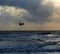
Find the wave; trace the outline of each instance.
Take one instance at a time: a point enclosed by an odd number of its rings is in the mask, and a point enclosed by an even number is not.
[[[60,35],[58,34],[53,34],[55,33],[49,34],[42,34],[39,32],[0,32],[0,52],[60,52],[60,43],[59,45],[60,41],[59,39],[58,41],[58,37],[60,40]]]

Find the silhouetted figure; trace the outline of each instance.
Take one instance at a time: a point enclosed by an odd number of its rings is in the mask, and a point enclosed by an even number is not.
[[[19,23],[20,26],[24,25],[24,23]]]

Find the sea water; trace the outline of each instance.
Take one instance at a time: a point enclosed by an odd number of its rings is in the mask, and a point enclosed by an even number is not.
[[[3,54],[1,53],[6,54],[60,54],[60,34],[56,33],[57,34],[53,33],[48,33],[42,32],[41,34],[41,31],[0,31],[0,53]]]

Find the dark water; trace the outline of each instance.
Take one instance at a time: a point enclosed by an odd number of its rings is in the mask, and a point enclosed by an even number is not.
[[[0,31],[0,53],[3,54],[1,53],[6,54],[60,54],[60,32],[54,31]]]

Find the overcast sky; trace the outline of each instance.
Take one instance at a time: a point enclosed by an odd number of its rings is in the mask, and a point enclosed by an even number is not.
[[[60,30],[60,0],[0,0],[0,30]],[[23,22],[26,24],[22,26],[20,26],[18,24],[19,22]]]

